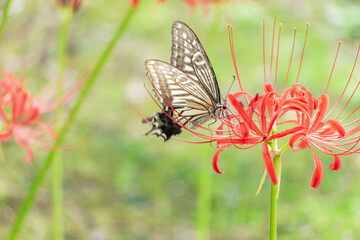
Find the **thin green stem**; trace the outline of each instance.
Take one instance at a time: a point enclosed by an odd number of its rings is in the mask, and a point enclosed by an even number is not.
[[[68,53],[67,55],[68,49],[68,44],[70,28],[72,19],[74,14],[72,8],[68,7],[62,7],[59,12],[59,16],[61,21],[60,32],[59,31],[58,53],[58,66],[57,87],[57,97],[59,97],[60,96],[63,89],[63,82],[66,68]]]
[[[279,149],[280,155],[289,147],[289,143],[288,142],[285,144]]]
[[[64,239],[63,234],[63,161],[62,155],[61,153],[57,153],[54,157],[53,169],[52,190],[52,197],[53,219],[53,239],[56,240],[60,240]]]
[[[201,157],[200,170],[199,182],[198,191],[199,197],[198,197],[197,220],[197,240],[205,240],[209,239],[209,227],[210,223],[211,203],[212,194],[211,187],[212,185],[211,170],[208,159],[210,159],[208,146],[202,146],[203,148]]]
[[[53,240],[64,240],[63,231],[63,160],[61,152],[55,154],[53,162],[52,196],[53,220]],[[65,73],[67,61],[68,53],[68,42],[71,23],[73,16],[73,12],[72,8],[68,7],[64,7],[60,9],[59,13],[61,24],[59,35],[58,50],[58,62],[57,91],[56,98],[60,97],[63,91],[63,84]],[[61,127],[61,117],[63,112],[63,108],[59,107],[56,111],[55,116],[57,128]]]
[[[62,144],[67,133],[75,119],[76,115],[84,100],[87,96],[99,74],[109,55],[129,23],[133,15],[137,8],[129,9],[129,10],[125,18],[120,24],[113,38],[104,51],[94,68],[90,75],[88,80],[80,93],[63,126],[58,133],[58,138],[54,145],[54,150],[49,152],[49,153],[38,173],[30,189],[29,193],[24,202],[11,230],[10,234],[8,239],[13,240],[17,235],[21,227],[29,209],[35,198],[37,192],[51,164],[56,152],[56,149]]]
[[[279,172],[281,158],[280,160],[280,155],[276,155],[273,159],[275,170],[277,174],[278,183],[279,184],[275,185],[271,183],[271,193],[270,212],[270,240],[276,240],[277,238],[277,200],[280,182],[280,170]]]
[[[11,2],[13,1],[11,0],[7,0],[5,3],[3,12],[1,21],[0,26],[0,42],[1,44],[1,40],[4,28],[6,24],[8,16],[8,14]]]

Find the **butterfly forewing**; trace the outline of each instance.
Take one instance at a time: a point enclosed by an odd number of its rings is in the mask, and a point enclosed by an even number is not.
[[[216,102],[220,102],[220,94],[218,85],[214,71],[205,51],[196,35],[191,28],[184,23],[179,21],[174,21],[172,28],[172,53],[170,61],[171,64],[181,70],[185,73],[190,76],[195,80],[199,81],[202,86],[206,89],[208,93]]]

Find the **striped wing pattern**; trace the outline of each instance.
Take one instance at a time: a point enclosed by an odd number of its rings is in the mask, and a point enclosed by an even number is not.
[[[210,116],[211,111],[216,108],[216,103],[208,94],[206,90],[199,82],[193,79],[185,73],[173,66],[160,60],[145,60],[145,66],[153,85],[156,90],[154,90],[156,96],[159,102],[165,106],[169,104],[166,102],[170,102],[172,107],[189,120],[198,124],[205,122]]]
[[[166,142],[170,137],[181,133],[182,128],[173,121],[168,115],[176,121],[180,120],[185,125],[190,121],[198,125],[202,124],[211,118],[218,119],[222,113],[223,108],[221,111],[217,111],[221,106],[220,92],[214,71],[210,62],[199,40],[193,31],[185,23],[178,21],[174,21],[172,28],[172,50],[170,64],[159,60],[150,59],[145,61],[145,65],[149,79],[153,85],[155,94],[158,100],[163,106],[163,112],[156,113],[146,121],[150,122],[152,129],[145,135],[154,135],[162,137]],[[197,126],[191,123],[189,128],[194,128]],[[171,107],[175,109],[174,113]]]
[[[179,21],[174,21],[172,28],[172,52],[170,62],[171,64],[181,70],[193,79],[199,81],[202,86],[206,89],[208,93],[216,102],[220,103],[220,93],[218,85],[214,71],[205,51],[196,35],[191,28],[184,23]]]

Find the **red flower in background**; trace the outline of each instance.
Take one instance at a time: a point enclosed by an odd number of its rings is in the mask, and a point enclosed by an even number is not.
[[[222,0],[181,0],[184,2],[191,8],[193,8],[197,6],[197,5],[201,5],[205,7],[206,7],[210,4],[225,2],[229,2],[230,1]],[[130,0],[130,6],[133,8],[137,7],[140,2],[140,0]],[[157,0],[158,3],[162,3],[166,2],[166,0]]]
[[[57,4],[62,7],[68,7],[72,8],[73,12],[77,12],[79,9],[82,3],[82,0],[56,0]]]
[[[64,101],[69,95],[57,101],[48,102],[48,99],[38,96],[32,96],[25,87],[26,79],[15,78],[12,73],[7,72],[3,78],[0,78],[0,115],[2,124],[0,134],[0,142],[10,141],[12,136],[16,143],[26,149],[25,160],[26,162],[32,161],[34,157],[34,153],[30,145],[34,145],[48,149],[52,147],[49,143],[49,138],[51,142],[56,139],[56,133],[50,125],[41,119],[41,117],[44,113],[52,110]]]

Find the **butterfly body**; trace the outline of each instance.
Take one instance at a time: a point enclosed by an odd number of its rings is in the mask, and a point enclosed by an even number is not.
[[[222,104],[217,80],[211,64],[199,40],[193,31],[186,24],[179,21],[174,21],[172,28],[172,51],[170,64],[160,60],[152,59],[144,61],[148,76],[153,86],[156,98],[163,106],[165,111],[173,110],[172,121],[180,122],[184,125],[190,124],[190,128],[194,128],[211,119],[217,120],[223,117],[226,109],[226,105]],[[153,130],[156,129],[155,125],[166,125],[175,130],[170,132],[174,135],[180,133],[173,125],[163,119],[159,120],[154,113],[152,128],[146,135],[152,134]],[[160,135],[166,140],[172,135],[170,134]]]

